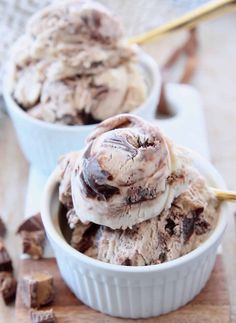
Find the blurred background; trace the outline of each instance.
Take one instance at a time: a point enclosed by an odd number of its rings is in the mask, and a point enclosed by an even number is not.
[[[127,36],[136,35],[153,28],[182,15],[187,12],[205,3],[209,2],[209,0],[191,0],[193,1],[184,0],[180,1],[176,0],[165,0],[160,1],[152,0],[147,1],[143,0],[132,1],[124,0],[101,0],[100,2],[107,6],[121,18]],[[8,50],[13,41],[23,32],[26,20],[36,11],[51,3],[60,2],[57,0],[0,0],[0,11],[1,15],[0,28],[0,66],[1,70],[7,56]]]

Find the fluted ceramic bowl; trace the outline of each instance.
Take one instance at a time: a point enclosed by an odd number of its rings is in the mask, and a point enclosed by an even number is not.
[[[65,240],[59,225],[59,207],[57,174],[55,170],[49,179],[44,192],[41,213],[46,232],[52,247],[63,279],[75,295],[85,304],[94,309],[110,315],[126,318],[144,318],[161,315],[177,309],[190,301],[202,290],[209,278],[214,266],[217,250],[222,238],[223,233],[226,227],[226,213],[225,204],[221,205],[219,218],[216,227],[207,240],[191,252],[177,259],[164,263],[156,265],[134,267],[108,264],[89,257],[72,248]],[[211,186],[225,188],[224,180],[210,163],[195,153],[191,153],[195,165]]]
[[[5,74],[3,88],[3,93],[7,108],[14,125],[20,145],[27,160],[39,170],[48,175],[54,168],[60,156],[68,152],[81,149],[84,145],[87,136],[96,125],[85,125],[71,126],[67,125],[53,124],[33,118],[20,107],[13,98],[11,94],[11,79],[10,74],[11,67],[10,63]],[[144,77],[145,82],[147,86],[147,97],[144,103],[131,112],[142,117],[147,120],[153,120],[157,104],[160,96],[161,80],[159,68],[154,59],[142,50],[138,48],[138,62]]]

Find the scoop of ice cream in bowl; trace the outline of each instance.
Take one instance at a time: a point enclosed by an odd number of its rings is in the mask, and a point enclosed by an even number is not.
[[[9,113],[13,121],[24,152],[28,160],[46,173],[52,170],[58,157],[63,153],[82,148],[85,139],[95,124],[117,114],[130,112],[144,116],[148,119],[154,118],[154,113],[160,94],[160,75],[158,67],[155,61],[141,49],[133,45],[129,45],[125,37],[118,19],[107,9],[101,4],[91,1],[72,0],[55,4],[44,9],[32,17],[27,24],[25,32],[13,46],[11,54],[6,70],[4,84],[4,96]]]
[[[217,250],[226,226],[225,206],[216,199],[209,187],[224,187],[224,181],[212,165],[197,154],[185,148],[176,146],[155,126],[134,115],[123,114],[108,119],[99,124],[91,133],[84,148],[61,157],[58,166],[49,179],[45,189],[42,208],[42,218],[49,239],[53,248],[62,277],[74,293],[82,302],[95,309],[111,315],[129,318],[143,318],[163,314],[174,310],[187,303],[198,294],[205,285],[213,268]]]

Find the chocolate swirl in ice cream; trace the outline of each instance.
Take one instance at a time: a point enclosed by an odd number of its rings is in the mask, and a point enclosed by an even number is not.
[[[87,145],[83,151],[70,153],[61,159],[59,165],[59,198],[63,205],[60,217],[65,225],[61,226],[62,232],[66,231],[68,222],[71,229],[66,237],[67,241],[77,250],[88,256],[108,263],[129,266],[140,266],[157,264],[175,259],[193,250],[205,240],[217,224],[219,203],[209,188],[206,181],[194,166],[187,149],[176,146],[153,125],[136,116],[124,114],[109,119],[101,123],[90,135]]]
[[[14,46],[12,52],[13,69],[12,74],[12,95],[19,105],[33,117],[52,123],[61,123],[70,125],[94,123],[119,113],[132,111],[145,101],[146,93],[146,86],[141,73],[137,64],[137,54],[134,46],[128,45],[123,36],[122,29],[118,20],[102,5],[93,1],[70,0],[65,2],[59,2],[47,7],[32,17],[26,27],[26,32],[20,38]]]
[[[172,174],[178,174],[178,167],[172,153],[173,148],[171,144],[156,127],[135,116],[126,114],[111,118],[101,123],[94,131],[88,139],[88,144],[81,156],[74,161],[70,177],[71,191],[73,206],[78,217],[84,223],[91,222],[107,226],[114,229],[131,227],[136,224],[159,215],[165,208],[169,207],[174,198],[186,189],[189,181],[188,175],[183,170],[177,181],[168,182]],[[62,202],[69,190],[60,189]]]
[[[89,256],[108,263],[129,266],[140,266],[157,264],[178,258],[194,249],[204,241],[215,226],[217,219],[217,201],[207,187],[204,179],[195,171],[196,177],[193,184],[183,193],[174,200],[170,208],[163,211],[160,215],[137,224],[131,228],[113,230],[104,226],[99,226],[93,223],[85,224],[78,222],[72,234],[71,245],[79,251]]]

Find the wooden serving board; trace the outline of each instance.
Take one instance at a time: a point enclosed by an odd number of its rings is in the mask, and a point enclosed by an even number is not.
[[[54,277],[56,292],[56,296],[54,301],[50,307],[54,309],[58,323],[96,322],[100,323],[133,322],[138,323],[142,322],[149,323],[175,323],[179,322],[184,323],[218,323],[226,323],[230,322],[230,309],[228,293],[222,259],[222,255],[218,255],[212,275],[206,286],[200,294],[189,304],[174,312],[155,318],[139,320],[130,320],[110,317],[95,311],[78,301],[62,280],[56,263],[55,258],[47,258],[37,261],[27,259],[22,261],[20,276],[35,270],[50,272]],[[20,323],[25,323],[29,322],[29,311],[22,303],[19,286],[17,293],[15,322]]]

